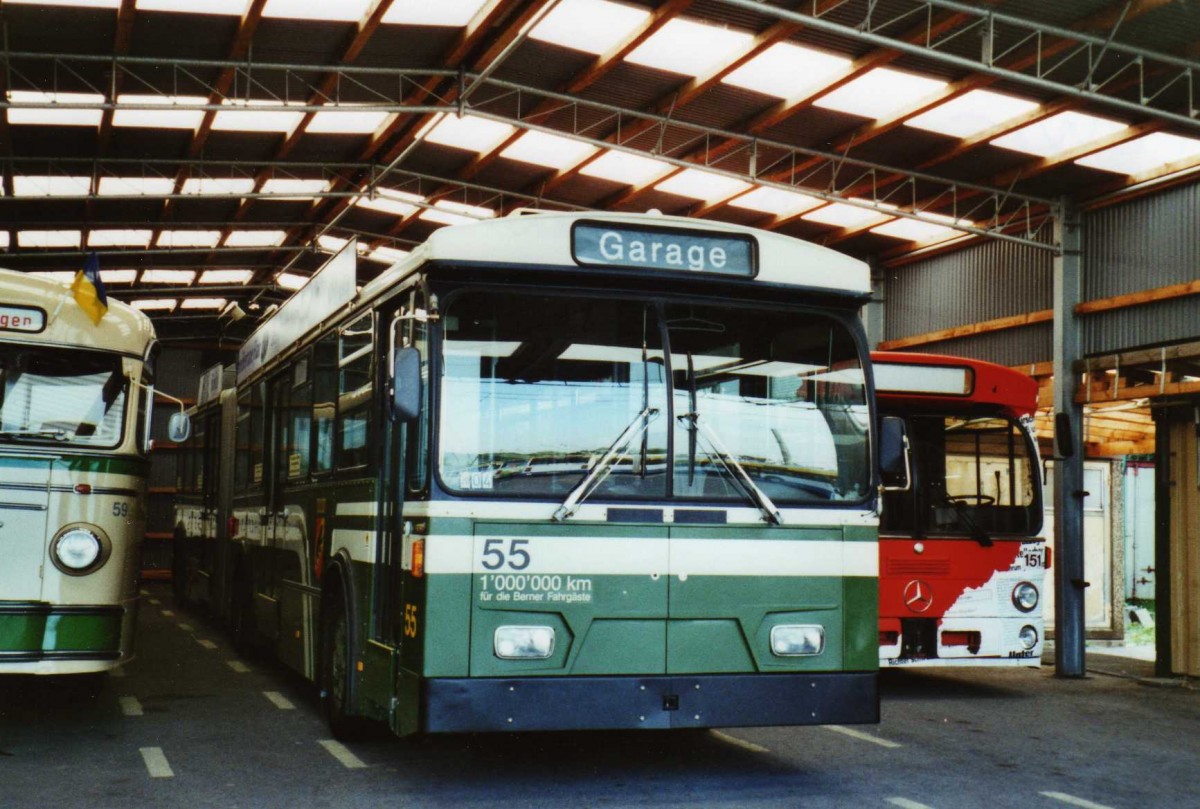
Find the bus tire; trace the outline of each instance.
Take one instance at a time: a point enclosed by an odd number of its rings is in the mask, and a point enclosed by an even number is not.
[[[353,632],[345,590],[340,577],[335,575],[332,586],[324,593],[322,599],[320,645],[321,651],[319,687],[325,715],[333,736],[342,741],[360,739],[367,735],[366,719],[351,713],[353,682]]]
[[[229,626],[234,648],[244,656],[252,656],[257,649],[256,626],[253,609],[252,579],[245,563],[238,565],[233,581],[232,596],[230,605]]]

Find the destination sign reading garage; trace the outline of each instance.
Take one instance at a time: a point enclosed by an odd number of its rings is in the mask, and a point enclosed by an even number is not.
[[[579,221],[572,229],[572,256],[580,265],[609,266],[706,273],[753,277],[757,270],[757,244],[753,237],[741,234],[726,234],[679,229],[639,227],[621,223],[609,225],[597,222]]]

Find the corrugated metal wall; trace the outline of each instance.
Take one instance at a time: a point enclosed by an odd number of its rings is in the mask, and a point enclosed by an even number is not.
[[[884,339],[895,339],[983,321],[1052,308],[1052,256],[1050,251],[995,240],[886,271]],[[959,354],[1007,365],[1016,365],[1047,360],[1051,355],[1051,325],[1038,325],[947,341],[913,349],[932,353]]]
[[[1008,243],[992,242],[886,270],[884,340],[896,339],[972,323],[1053,308],[1053,258],[1050,252]],[[1089,301],[1200,279],[1200,184],[1191,184],[1086,214],[1083,220],[1084,262],[1082,300]],[[1200,339],[1200,298],[1193,296],[1084,316],[1082,352],[1094,355]],[[962,354],[1011,366],[1052,359],[1052,326],[1048,323],[914,347],[931,353]]]
[[[1084,219],[1084,301],[1194,281],[1200,278],[1200,184],[1192,184],[1089,213]],[[1088,356],[1196,339],[1200,339],[1200,299],[1193,296],[1090,315],[1084,318],[1083,350]]]

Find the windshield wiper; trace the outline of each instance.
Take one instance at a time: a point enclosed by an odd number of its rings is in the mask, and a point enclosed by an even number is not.
[[[0,430],[0,439],[22,439],[26,438],[41,439],[50,439],[62,442],[71,441],[72,435],[65,430],[58,429],[56,430]]]
[[[554,521],[563,521],[574,515],[583,501],[595,491],[609,475],[616,461],[633,441],[648,430],[650,424],[659,413],[657,408],[645,407],[628,425],[584,478],[569,494],[553,515]]]
[[[717,434],[704,422],[700,420],[698,411],[677,416],[678,419],[690,421],[689,429],[700,433],[715,451],[714,457],[722,463],[726,469],[742,486],[768,522],[777,525],[784,525],[782,514],[770,498],[754,481],[738,461],[724,446]]]

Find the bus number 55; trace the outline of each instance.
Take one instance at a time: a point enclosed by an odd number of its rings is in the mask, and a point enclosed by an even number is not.
[[[512,570],[525,570],[531,562],[530,554],[523,548],[529,544],[529,540],[517,539],[508,540],[507,553],[505,549],[505,539],[487,539],[484,545],[481,564],[485,569],[493,571],[505,566]]]

